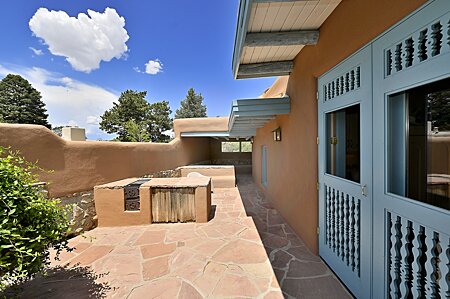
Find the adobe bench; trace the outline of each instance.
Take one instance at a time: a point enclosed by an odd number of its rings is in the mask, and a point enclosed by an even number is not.
[[[215,188],[233,188],[236,186],[235,167],[232,165],[190,165],[186,166],[178,167],[177,170],[179,170],[182,177],[187,177],[188,174],[192,172],[196,172],[201,174],[212,179],[212,183]]]
[[[202,223],[207,222],[211,209],[211,179],[208,177],[195,177],[193,178],[183,177],[177,178],[158,178],[144,179],[134,178],[126,179],[102,185],[95,186],[94,191],[95,206],[97,214],[99,227],[140,225],[161,222],[184,222],[193,221]]]

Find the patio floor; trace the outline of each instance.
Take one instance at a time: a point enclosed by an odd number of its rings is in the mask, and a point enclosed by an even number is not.
[[[263,194],[253,182],[251,175],[238,176],[238,188],[216,189],[213,195],[214,218],[207,224],[186,223],[110,228],[97,228],[71,240],[70,244],[76,250],[61,253],[60,261],[52,261],[52,266],[57,268],[46,277],[39,277],[23,286],[22,298],[79,298],[84,297],[135,298],[352,298],[320,258],[310,253],[303,243],[266,199]]]

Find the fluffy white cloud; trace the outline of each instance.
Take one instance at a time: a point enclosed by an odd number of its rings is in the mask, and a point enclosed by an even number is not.
[[[99,129],[98,122],[103,112],[112,107],[114,101],[118,100],[118,95],[101,87],[81,82],[41,68],[27,68],[15,66],[7,67],[0,65],[0,76],[4,76],[10,73],[19,74],[28,80],[35,88],[41,92],[42,99],[46,105],[50,123],[55,126],[62,125],[74,125],[85,128],[89,139],[104,138],[102,139],[112,138]]]
[[[29,22],[29,26],[34,35],[42,39],[49,49],[52,54],[65,57],[74,69],[88,73],[99,68],[101,61],[109,61],[116,58],[126,57],[126,53],[128,49],[126,43],[129,37],[125,28],[125,19],[117,14],[116,9],[106,8],[103,13],[90,10],[86,13],[81,13],[76,17],[70,17],[65,11],[50,11],[45,8],[39,8]]]
[[[35,55],[39,56],[44,55],[43,51],[39,49],[35,49],[34,47],[29,47],[30,51],[31,49]]]
[[[90,115],[86,117],[86,123],[90,125],[98,125],[100,123],[101,119],[101,118],[97,116]]]
[[[163,65],[159,59],[155,59],[157,60],[149,60],[148,63],[145,64],[145,73],[153,75],[155,75],[162,71],[163,67]]]

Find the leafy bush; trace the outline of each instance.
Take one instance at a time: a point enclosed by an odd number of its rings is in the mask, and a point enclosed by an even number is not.
[[[49,248],[54,247],[58,252],[62,249],[67,247],[67,240],[68,222],[65,209],[58,205],[58,201],[50,200],[32,184],[37,182],[37,175],[33,173],[41,169],[35,165],[26,161],[17,153],[0,146],[0,290],[7,284],[23,280],[42,270],[49,260]]]

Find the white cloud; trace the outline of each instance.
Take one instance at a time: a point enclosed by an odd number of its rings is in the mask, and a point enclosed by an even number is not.
[[[86,124],[93,125],[98,125],[100,123],[101,119],[101,118],[97,116],[90,115],[86,117]]]
[[[64,125],[75,125],[86,129],[89,140],[100,138],[107,139],[109,135],[99,129],[98,122],[99,118],[105,111],[113,106],[113,102],[118,99],[118,95],[101,87],[78,81],[41,68],[26,68],[17,66],[5,67],[0,64],[0,76],[5,76],[10,73],[19,74],[28,80],[41,94],[49,115],[49,121],[53,126]]]
[[[148,63],[145,64],[145,73],[153,75],[155,75],[162,71],[163,67],[163,65],[159,59],[155,59],[157,60],[149,60]]]
[[[31,49],[35,55],[39,56],[44,55],[43,51],[40,49],[36,49],[33,47],[29,47],[30,51]]]
[[[74,127],[78,127],[78,123],[74,120],[69,120],[67,124],[67,126]]]
[[[106,8],[103,13],[90,10],[86,13],[81,13],[76,17],[70,17],[65,11],[50,11],[46,8],[39,8],[29,22],[29,26],[34,35],[42,39],[49,49],[52,54],[65,57],[74,69],[88,73],[99,68],[101,61],[109,61],[115,58],[125,57],[128,50],[126,43],[129,37],[125,28],[125,19],[117,14],[116,9]]]
[[[142,71],[138,68],[140,67],[133,67],[133,70],[138,73],[142,73]]]

